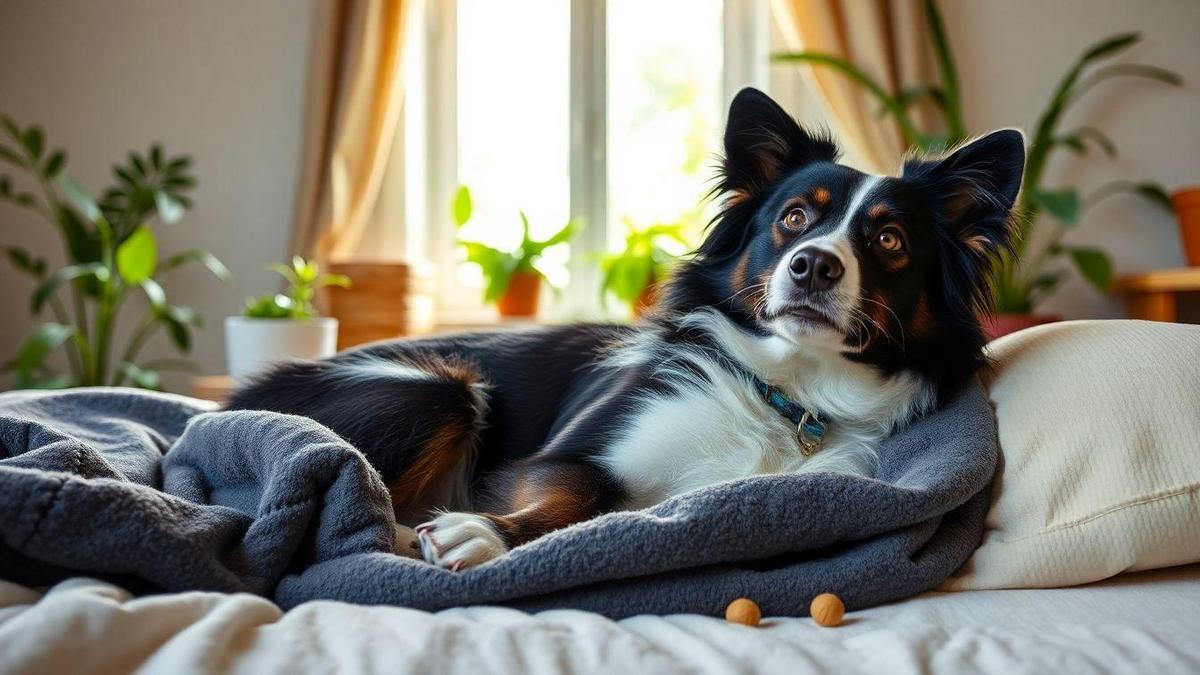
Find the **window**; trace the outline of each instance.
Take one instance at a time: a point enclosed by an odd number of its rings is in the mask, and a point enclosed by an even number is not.
[[[481,307],[479,270],[460,263],[448,206],[458,184],[471,187],[476,212],[462,235],[498,246],[515,246],[520,237],[519,211],[527,214],[534,236],[547,236],[573,217],[584,227],[570,244],[549,249],[541,267],[553,284],[567,286],[553,306],[552,316],[594,318],[605,313],[599,304],[599,256],[621,247],[627,228],[685,220],[694,236],[712,209],[702,207],[718,151],[725,104],[738,86],[762,82],[755,50],[766,52],[755,33],[765,12],[764,0],[429,0],[425,1],[422,34],[411,42],[409,101],[424,101],[424,106],[405,106],[405,191],[424,193],[405,200],[409,255],[423,255],[438,264],[437,287],[440,320],[445,323],[474,323],[492,315]]]
[[[713,172],[713,159],[718,150],[722,106],[722,0],[689,0],[686,5],[676,0],[609,0],[607,21],[608,55],[607,130],[608,152],[607,191],[609,216],[607,246],[620,247],[625,228],[687,220],[693,231],[699,226],[701,205]]]

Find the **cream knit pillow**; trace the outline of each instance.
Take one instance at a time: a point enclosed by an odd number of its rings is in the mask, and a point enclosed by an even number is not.
[[[1062,586],[1097,581],[1125,571],[1149,569],[1200,561],[1200,326],[1132,321],[1077,321],[1041,326],[996,340],[989,347],[998,367],[986,379],[997,417],[1002,456],[981,548],[942,588],[949,590]]]

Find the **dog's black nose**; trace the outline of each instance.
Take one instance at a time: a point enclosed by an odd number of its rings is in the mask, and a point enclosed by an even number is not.
[[[827,290],[833,287],[842,276],[844,272],[844,268],[839,258],[832,253],[816,248],[807,248],[797,252],[790,261],[789,267],[792,278],[796,284],[810,292],[815,292]]]

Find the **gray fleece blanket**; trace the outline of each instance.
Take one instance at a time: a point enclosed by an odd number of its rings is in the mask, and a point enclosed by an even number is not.
[[[488,564],[458,574],[392,554],[394,519],[383,483],[364,456],[325,427],[305,418],[255,411],[216,412],[194,399],[122,389],[84,389],[53,393],[12,392],[0,395],[0,577],[28,585],[48,584],[70,575],[109,578],[140,592],[189,590],[246,591],[271,597],[284,608],[317,598],[433,609],[472,604],[504,604],[528,610],[569,607],[620,617],[643,613],[721,613],[730,600],[743,595],[757,600],[766,615],[804,615],[814,595],[834,591],[851,610],[907,597],[936,586],[967,559],[980,540],[998,450],[994,422],[986,397],[977,387],[887,441],[876,480],[830,474],[764,476],[727,483],[685,494],[644,511],[614,513],[550,534]]]

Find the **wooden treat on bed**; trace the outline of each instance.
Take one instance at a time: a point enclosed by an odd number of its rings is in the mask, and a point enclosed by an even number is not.
[[[840,625],[844,616],[845,608],[843,603],[839,597],[831,593],[823,593],[813,599],[810,606],[810,615],[819,626],[830,627]]]
[[[753,627],[758,626],[761,618],[761,610],[755,602],[747,598],[738,598],[729,604],[726,610],[725,615],[727,622],[732,623],[740,624]]]

